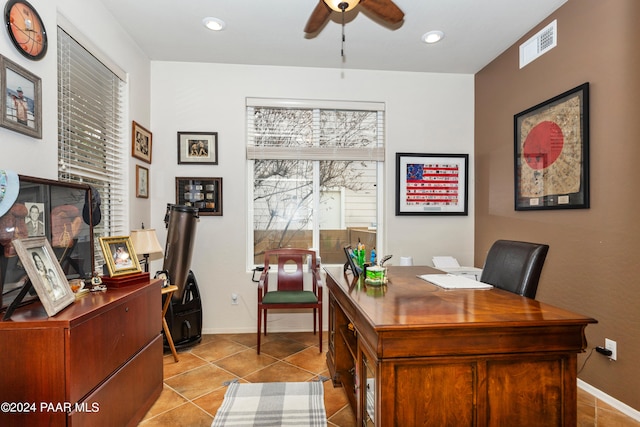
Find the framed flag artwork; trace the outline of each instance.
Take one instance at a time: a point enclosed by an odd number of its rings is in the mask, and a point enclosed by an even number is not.
[[[468,215],[468,154],[431,154],[409,153],[396,153],[396,215]]]
[[[533,210],[589,208],[589,84],[585,83],[577,87],[530,108],[514,116],[514,140],[515,210]]]

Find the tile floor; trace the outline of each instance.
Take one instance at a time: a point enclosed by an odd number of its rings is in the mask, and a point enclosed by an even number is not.
[[[317,379],[319,375],[329,377],[325,356],[327,346],[326,335],[323,344],[323,353],[319,353],[316,336],[310,333],[272,333],[263,338],[261,355],[256,355],[256,335],[252,334],[203,335],[202,342],[179,352],[179,362],[175,363],[171,354],[167,352],[164,357],[164,388],[159,398],[139,425],[141,427],[170,426],[199,427],[209,427],[223,399],[226,388],[223,383],[235,379],[248,382],[305,381]],[[640,423],[624,415],[588,393],[578,389],[578,427],[640,427]],[[329,427],[355,427],[355,417],[341,388],[334,388],[331,381],[324,381],[325,403]]]
[[[171,353],[164,354],[164,388],[159,398],[138,426],[143,427],[168,426],[209,427],[223,399],[226,388],[223,382],[235,379],[248,382],[305,381],[317,379],[319,375],[329,377],[326,361],[327,342],[325,333],[322,354],[318,350],[318,337],[310,333],[270,333],[262,339],[261,354],[256,354],[256,334],[203,335],[201,343],[179,352],[179,362],[175,363]],[[329,427],[355,427],[355,419],[342,388],[333,388],[332,381],[324,381],[325,405]]]

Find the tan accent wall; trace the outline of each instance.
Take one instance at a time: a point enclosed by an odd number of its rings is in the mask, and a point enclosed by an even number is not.
[[[579,368],[587,361],[578,378],[635,409],[640,411],[640,338],[640,134],[640,0],[570,0],[475,76],[475,166],[476,170],[475,205],[475,266],[481,266],[491,244],[499,238],[549,243],[550,247],[537,295],[538,300],[596,318],[600,323],[586,327],[588,349],[578,360]],[[514,115],[528,108],[584,83],[590,82],[590,163],[591,209],[547,211],[514,211]],[[520,70],[518,62],[518,46],[554,19],[558,21],[558,46]],[[604,344],[605,337],[617,341],[618,359],[615,363],[595,352],[586,360],[592,348]]]

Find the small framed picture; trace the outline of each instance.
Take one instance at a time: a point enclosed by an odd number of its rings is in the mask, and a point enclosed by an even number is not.
[[[102,252],[109,272],[109,277],[114,277],[134,273],[141,273],[141,268],[129,236],[117,236],[113,237],[99,237]]]
[[[218,165],[218,136],[217,132],[178,132],[178,164],[197,164]]]
[[[136,165],[136,197],[141,198],[148,198],[149,194],[149,169],[139,165]]]
[[[42,112],[41,79],[19,65],[0,55],[1,90],[5,96],[5,100],[2,104],[2,113],[0,119],[0,126],[37,138],[42,139]]]
[[[468,154],[433,154],[411,153],[396,153],[396,215],[468,215]]]
[[[223,212],[222,181],[221,177],[198,178],[196,177],[175,177],[176,187],[176,204],[180,205],[196,207],[200,216],[222,216]]]
[[[133,120],[132,125],[132,156],[145,162],[151,164],[152,160],[152,133]]]
[[[350,269],[354,277],[357,278],[362,273],[362,269],[356,265],[356,257],[352,248],[351,245],[349,245],[343,248],[344,250],[347,261],[346,262],[343,269],[345,273]]]
[[[32,237],[34,238],[16,239],[12,241],[14,247],[48,316],[53,316],[69,305],[75,300],[75,296],[72,290],[49,242],[45,237]]]
[[[26,228],[28,237],[34,237],[45,236],[45,204],[36,202],[25,202],[24,205],[28,213],[25,219]]]

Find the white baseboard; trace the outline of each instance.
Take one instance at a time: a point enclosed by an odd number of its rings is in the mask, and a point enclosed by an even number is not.
[[[578,378],[577,383],[578,387],[601,400],[622,413],[632,418],[637,421],[640,421],[640,411],[636,410],[633,408],[606,394],[598,389],[583,381]]]

